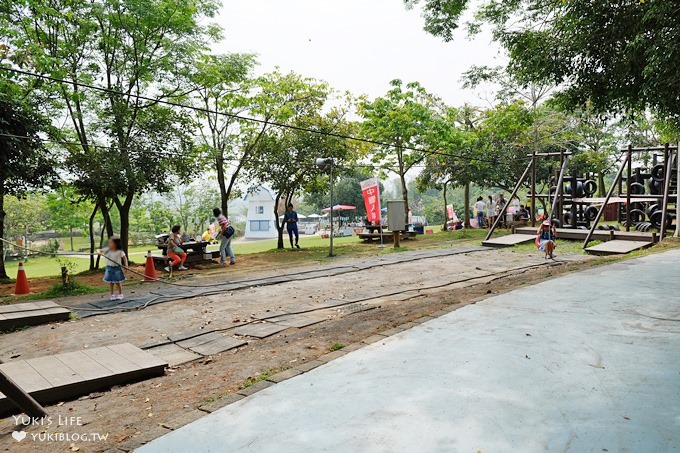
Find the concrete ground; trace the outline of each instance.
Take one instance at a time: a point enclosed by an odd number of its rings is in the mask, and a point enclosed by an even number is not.
[[[140,447],[139,453],[202,452],[282,452],[321,451],[387,452],[404,451],[478,452],[545,451],[576,452],[664,452],[680,450],[680,250],[600,267],[486,299],[341,357],[310,372],[261,391]]]

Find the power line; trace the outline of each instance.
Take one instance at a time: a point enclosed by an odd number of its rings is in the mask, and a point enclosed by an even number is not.
[[[158,98],[153,98],[138,94],[133,94],[72,80],[61,79],[56,77],[4,66],[0,66],[0,69],[18,74],[50,81],[98,91],[119,96],[129,97],[150,102],[212,114],[225,116],[234,119],[258,123],[259,124],[326,136],[365,143],[388,148],[398,148],[394,144],[358,137],[326,131],[322,131],[263,119],[198,107]],[[407,146],[401,146],[400,149],[426,154],[465,159],[469,159],[469,156],[454,153],[429,150]],[[476,160],[494,164],[498,164],[497,160],[476,158]],[[512,159],[518,161],[528,159],[525,157]]]

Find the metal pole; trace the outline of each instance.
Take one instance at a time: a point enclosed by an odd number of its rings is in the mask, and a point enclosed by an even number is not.
[[[602,206],[599,210],[597,215],[587,235],[582,247],[585,249],[590,241],[597,225],[612,195],[617,186],[617,184],[622,176],[624,170],[627,166],[628,162],[631,157],[631,153],[628,153],[617,174],[608,192],[604,202]]]
[[[627,153],[627,181],[626,200],[626,231],[629,232],[631,224],[630,213],[631,194],[632,164],[632,145],[629,145]]]
[[[565,156],[567,157],[563,160],[557,184],[557,187],[551,207],[550,213],[547,220],[553,221],[552,220],[556,205],[558,203],[560,192],[560,188],[562,187],[565,170],[566,170],[569,158],[569,156]],[[561,218],[560,221],[561,223]]]
[[[333,186],[334,186],[333,175],[333,165],[334,163],[331,159],[330,168],[330,240],[329,257],[334,257],[333,250],[333,238],[334,234],[333,221],[334,193]]]
[[[524,172],[520,178],[511,195],[509,199],[510,201],[515,194],[516,194],[526,178],[532,166],[532,161],[527,166]],[[494,231],[501,219],[505,214],[505,212],[501,212],[497,217],[493,225],[488,232],[484,240],[486,241],[489,240]]]

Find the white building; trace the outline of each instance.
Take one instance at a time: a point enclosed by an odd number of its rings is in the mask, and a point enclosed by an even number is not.
[[[245,233],[244,237],[247,239],[260,239],[277,238],[278,236],[274,211],[275,203],[275,196],[271,190],[261,185],[250,188],[244,200],[247,204],[248,209]]]

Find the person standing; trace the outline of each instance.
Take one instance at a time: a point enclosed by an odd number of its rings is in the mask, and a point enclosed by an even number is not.
[[[292,250],[295,247],[299,249],[299,242],[298,219],[298,215],[296,211],[294,211],[294,207],[292,203],[290,203],[287,208],[283,221],[286,226]],[[293,244],[293,234],[295,237],[295,244]]]
[[[487,220],[487,225],[490,229],[493,224],[495,220],[496,213],[495,208],[495,203],[493,202],[493,198],[490,194],[488,197],[488,201],[486,206]]]
[[[500,193],[499,196],[497,203],[497,215],[500,215],[501,217],[500,225],[504,226],[502,227],[507,227],[507,218],[506,214],[507,202],[504,197],[504,194]]]
[[[165,268],[166,272],[170,272],[170,268],[179,264],[178,270],[189,270],[184,266],[187,256],[186,251],[180,247],[183,242],[180,233],[181,228],[178,224],[171,228],[171,233],[168,239],[167,248],[167,255],[171,262],[169,266]]]
[[[236,262],[234,253],[231,244],[234,234],[234,230],[226,216],[221,211],[219,208],[214,208],[213,213],[220,228],[219,236],[221,236],[220,249],[220,265],[226,266],[226,260],[227,254],[230,258],[230,265],[234,265]]]
[[[116,237],[110,237],[108,243],[108,247],[102,250],[97,250],[97,254],[104,256],[105,260],[105,274],[102,280],[110,284],[110,300],[122,300],[124,297],[122,290],[122,284],[126,279],[123,270],[123,266],[128,267],[128,261],[125,253],[122,249],[122,243],[120,238]],[[118,290],[118,295],[114,294],[114,284]]]
[[[474,206],[476,213],[477,220],[478,224],[478,228],[484,228],[485,225],[484,220],[486,213],[486,209],[485,211],[486,206],[483,200],[483,197],[479,196]]]

